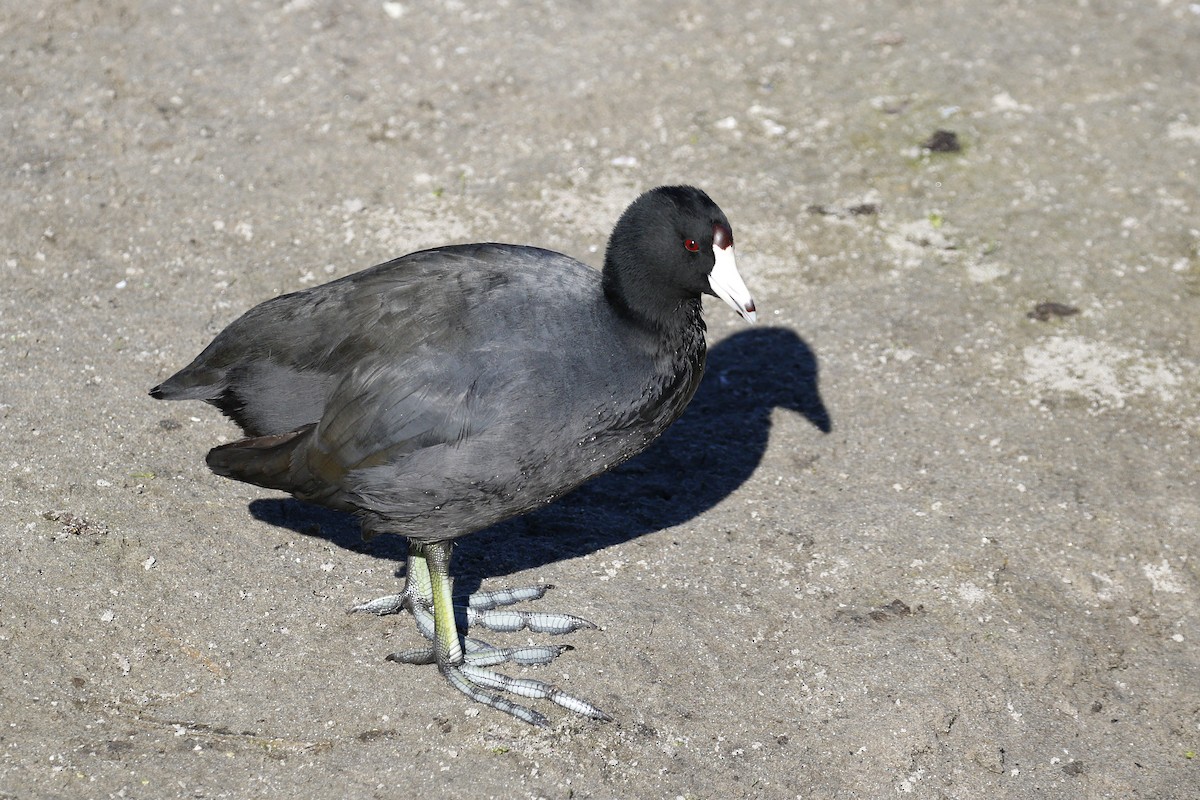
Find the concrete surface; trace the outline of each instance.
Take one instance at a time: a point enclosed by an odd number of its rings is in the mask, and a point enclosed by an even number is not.
[[[0,17],[2,202],[0,237],[1,648],[0,797],[945,798],[1200,798],[1200,572],[1198,566],[1200,419],[1200,6],[1179,0],[1057,3],[538,2],[4,2]],[[188,360],[226,323],[255,302],[439,242],[498,240],[546,245],[596,263],[616,214],[642,189],[679,180],[704,186],[729,214],[763,322],[749,329],[718,303],[709,308],[713,366],[697,404],[656,450],[551,509],[463,541],[455,560],[460,588],[550,580],[560,587],[542,605],[587,616],[606,628],[571,637],[577,650],[535,673],[599,703],[617,721],[594,725],[548,708],[556,727],[545,733],[466,702],[429,670],[384,662],[384,654],[416,641],[408,619],[345,616],[346,607],[398,587],[403,543],[360,543],[350,522],[208,474],[203,452],[236,433],[212,408],[152,402],[144,391]],[[959,151],[924,150],[939,129],[955,133]]]

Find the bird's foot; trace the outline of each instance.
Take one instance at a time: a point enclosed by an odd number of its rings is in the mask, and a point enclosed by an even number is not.
[[[488,668],[498,664],[509,663],[523,666],[548,664],[572,647],[565,645],[498,647],[463,633],[468,627],[503,632],[527,631],[556,635],[598,626],[582,618],[567,614],[513,610],[508,606],[541,598],[552,586],[542,585],[482,592],[469,596],[465,606],[453,603],[448,572],[449,545],[444,543],[412,544],[404,592],[357,605],[351,611],[383,615],[408,610],[428,645],[390,654],[386,660],[411,664],[436,664],[449,683],[472,699],[534,725],[548,726],[548,719],[539,712],[507,698],[506,694],[532,699],[547,699],[570,711],[594,719],[606,721],[612,718],[589,702],[569,694],[554,685],[532,678],[513,678]]]
[[[540,712],[504,697],[505,693],[532,699],[547,699],[573,712],[596,720],[609,721],[610,717],[590,702],[570,694],[551,684],[531,678],[514,678],[488,668],[503,663],[532,666],[549,664],[561,654],[573,648],[569,645],[528,645],[513,647],[498,647],[475,637],[462,636],[463,659],[460,664],[446,664],[439,669],[451,685],[472,699],[526,722],[541,727],[549,726],[547,718]],[[581,618],[566,614],[473,608],[467,605],[468,624],[499,631],[515,631],[525,629],[537,632],[558,634],[597,626]],[[402,595],[366,603],[353,609],[375,613],[394,613],[393,606],[410,609],[419,632],[429,641],[429,645],[388,654],[387,660],[399,663],[426,665],[436,663],[436,626],[432,608],[419,600],[408,601]],[[537,588],[536,597],[540,597],[548,587],[530,587],[524,590],[507,590],[485,593],[494,597],[509,594],[519,598],[507,602],[519,602],[525,598],[522,593]]]
[[[405,608],[406,595],[402,593],[384,596],[352,607],[346,613],[369,613],[381,616],[398,613]]]
[[[505,662],[536,665],[548,663],[560,653],[571,647],[539,647],[497,648],[469,639],[463,664],[445,666],[441,671],[450,684],[473,700],[509,714],[523,721],[542,727],[549,727],[548,719],[539,712],[508,699],[503,692],[531,699],[547,699],[574,713],[602,721],[611,721],[611,717],[591,703],[568,693],[551,684],[531,678],[514,678],[487,668],[491,665]],[[387,660],[398,663],[419,664],[431,664],[437,662],[433,644],[427,647],[408,650],[387,655]],[[472,643],[483,644],[482,648],[471,650]]]
[[[451,685],[474,700],[511,715],[523,721],[541,727],[550,727],[546,716],[535,710],[512,701],[499,692],[505,692],[531,699],[547,699],[574,713],[601,721],[611,721],[611,717],[589,702],[569,694],[551,684],[534,679],[518,679],[469,663],[458,665],[447,665],[441,670]]]
[[[578,616],[561,613],[523,611],[508,609],[510,605],[542,598],[552,585],[543,584],[516,588],[507,588],[468,595],[466,607],[456,606],[456,610],[464,614],[468,627],[479,627],[496,632],[514,632],[527,629],[532,632],[560,635],[583,629],[594,629],[599,626]],[[432,598],[422,597],[412,591],[378,598],[351,608],[348,613],[364,612],[381,616],[398,613],[406,608],[422,606],[431,611]]]
[[[491,666],[502,663],[512,663],[529,666],[549,664],[559,655],[574,648],[569,645],[530,645],[515,647],[497,647],[475,637],[462,636],[464,663],[482,667]],[[418,630],[430,643],[425,647],[411,649],[390,654],[386,659],[398,663],[421,664],[436,663],[434,644],[436,637],[435,620],[431,609],[415,603],[412,612]]]
[[[516,588],[504,588],[496,590],[478,592],[467,596],[468,607],[482,611],[513,605],[522,602],[540,600],[549,590],[555,587],[551,584],[539,584]]]
[[[468,606],[466,610],[466,616],[469,628],[477,626],[493,632],[514,632],[522,630],[528,630],[534,633],[544,633],[554,635],[561,635],[583,629],[594,629],[599,627],[587,620],[570,614],[545,612],[535,612],[506,609],[493,609],[481,610]]]
[[[550,583],[480,592],[470,595],[467,600],[466,615],[469,626],[479,626],[495,632],[513,632],[528,628],[531,632],[558,635],[572,632],[576,630],[597,627],[594,623],[573,615],[557,613],[515,611],[506,608],[520,602],[539,600],[554,586]]]
[[[555,587],[551,584],[540,584],[517,588],[506,588],[475,593],[467,596],[467,607],[479,611],[487,611],[523,602],[541,599],[549,590]],[[414,581],[407,586],[405,592],[383,596],[350,608],[347,613],[369,613],[381,616],[398,613],[406,607],[405,599],[410,596],[428,606],[432,604],[432,596],[427,591],[419,591],[415,588],[428,584],[428,577]]]

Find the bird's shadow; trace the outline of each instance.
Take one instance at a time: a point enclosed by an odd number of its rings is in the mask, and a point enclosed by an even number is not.
[[[817,357],[793,330],[781,327],[757,327],[734,334],[710,348],[705,377],[685,414],[645,452],[548,506],[468,536],[456,542],[454,568],[458,593],[475,591],[483,578],[509,574],[586,554],[694,519],[726,498],[751,476],[765,454],[771,427],[771,413],[777,406],[800,414],[823,433],[831,430],[831,419],[819,394]],[[326,539],[337,546],[385,559],[403,560],[408,546],[400,537],[382,536],[364,542],[354,516],[288,499],[260,499],[250,503],[249,512],[260,521]]]

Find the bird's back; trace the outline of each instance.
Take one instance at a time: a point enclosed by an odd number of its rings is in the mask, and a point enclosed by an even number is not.
[[[599,282],[595,271],[565,256],[536,248],[480,243],[417,252],[317,287],[280,296],[257,305],[225,328],[190,364],[150,391],[153,397],[172,400],[201,399],[218,407],[250,436],[281,434],[320,420],[331,392],[362,359],[381,355],[399,360],[413,353],[431,356],[461,347],[472,337],[485,337],[514,312],[503,311],[508,304],[529,305],[523,287],[543,280],[543,287],[565,298],[587,296]]]
[[[565,256],[538,249],[500,245],[466,245],[416,253],[329,284],[266,301],[231,324],[189,366],[154,390],[155,397],[205,399],[233,418],[251,438],[212,450],[208,462],[217,473],[362,514],[368,531],[389,531],[420,539],[451,538],[539,506],[640,451],[679,415],[694,391],[702,371],[704,342],[697,300],[685,339],[665,344],[657,334],[623,322],[604,299],[598,272]]]

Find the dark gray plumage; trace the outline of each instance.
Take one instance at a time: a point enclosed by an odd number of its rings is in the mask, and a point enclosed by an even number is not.
[[[216,473],[359,515],[365,534],[392,533],[408,537],[412,547],[405,590],[386,611],[403,606],[419,617],[432,611],[434,646],[397,660],[436,661],[452,683],[470,696],[535,723],[545,723],[540,714],[482,689],[505,689],[532,696],[501,674],[472,666],[473,639],[464,660],[448,599],[447,563],[452,539],[539,507],[641,451],[683,412],[702,376],[705,348],[700,294],[717,294],[750,321],[755,307],[734,266],[732,231],[724,214],[702,191],[689,187],[661,187],[639,197],[621,217],[610,239],[603,273],[549,250],[501,244],[456,245],[415,253],[321,286],[267,300],[232,323],[188,366],[150,391],[158,399],[204,399],[232,418],[249,437],[211,450],[207,462]],[[566,615],[523,614],[523,625],[558,632],[591,624]],[[575,711],[604,719],[595,707],[541,683],[544,695]]]

